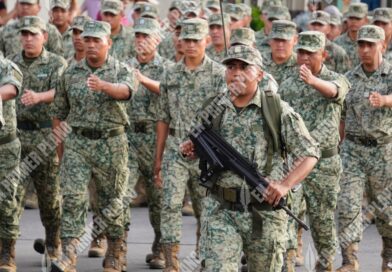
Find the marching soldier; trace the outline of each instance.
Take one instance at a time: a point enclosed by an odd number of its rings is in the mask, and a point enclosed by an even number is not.
[[[211,59],[220,63],[223,58],[224,58],[225,54],[225,45],[228,46],[229,44],[231,32],[230,29],[230,16],[226,14],[223,15],[224,20],[224,28],[222,25],[222,18],[221,14],[214,14],[209,16],[208,20],[209,28],[209,35],[211,39],[211,44],[206,48],[206,53]],[[223,31],[225,31],[225,36],[223,32]],[[226,43],[225,39],[226,37]]]
[[[111,26],[106,22],[90,21],[85,24],[83,34],[86,55],[85,59],[69,67],[64,73],[59,82],[51,112],[54,128],[61,126],[60,121],[66,121],[73,131],[57,149],[58,156],[61,160],[62,205],[61,230],[61,239],[63,254],[61,260],[52,264],[52,271],[76,272],[77,256],[87,217],[88,198],[86,193],[89,182],[93,179],[96,187],[98,214],[95,223],[99,227],[93,230],[96,235],[103,233],[107,236],[108,248],[103,262],[104,272],[122,271],[126,257],[123,253],[124,225],[125,225],[124,212],[130,203],[126,203],[124,195],[127,191],[128,175],[128,144],[125,132],[125,126],[129,124],[126,112],[126,106],[133,93],[137,88],[137,82],[134,71],[109,55]]]
[[[347,78],[353,84],[347,95],[342,116],[344,127],[345,137],[341,149],[341,153],[343,164],[343,173],[341,181],[341,190],[338,205],[338,212],[339,240],[342,251],[343,263],[337,272],[359,271],[358,255],[358,245],[362,237],[362,198],[365,189],[370,202],[366,212],[374,215],[377,229],[382,238],[383,243],[382,258],[382,272],[392,272],[392,234],[390,206],[391,193],[390,184],[392,173],[391,163],[392,159],[392,76],[392,65],[383,59],[382,55],[385,49],[385,33],[379,26],[367,25],[359,29],[357,38],[358,54],[361,64],[357,66],[347,74]]]

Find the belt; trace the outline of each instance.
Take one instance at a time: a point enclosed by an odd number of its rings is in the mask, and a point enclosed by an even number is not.
[[[137,133],[143,133],[145,134],[156,131],[155,130],[154,123],[152,122],[138,122],[134,124],[134,132]]]
[[[117,136],[123,134],[124,132],[124,127],[121,127],[114,129],[104,131],[102,130],[89,129],[76,127],[72,127],[72,130],[75,134],[80,135],[87,138],[91,140],[95,140],[104,139]]]
[[[328,159],[326,158],[330,158],[338,154],[339,154],[339,150],[338,147],[332,147],[334,148],[326,149],[321,151],[321,158]]]
[[[270,210],[274,209],[266,203],[260,203],[255,199],[251,195],[249,189],[233,188],[226,188],[215,184],[211,190],[211,196],[220,202],[222,208],[227,210],[243,212],[246,210],[250,210],[254,205],[257,209]]]
[[[18,121],[17,124],[17,128],[23,130],[31,131],[38,130],[45,128],[52,128],[52,123],[49,119],[48,121],[37,122],[29,121]]]
[[[349,140],[355,143],[368,147],[375,147],[388,144],[392,142],[392,137],[390,136],[380,139],[376,139],[368,137],[361,137],[348,134],[346,137]]]
[[[0,139],[0,145],[8,144],[9,143],[13,141],[17,138],[16,133],[17,132],[13,132],[1,138]]]

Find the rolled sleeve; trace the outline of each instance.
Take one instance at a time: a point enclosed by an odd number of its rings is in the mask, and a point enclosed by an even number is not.
[[[162,121],[166,123],[170,123],[171,119],[170,114],[170,106],[167,86],[165,85],[166,79],[166,74],[165,74],[162,79],[160,86],[160,93],[156,106],[156,115],[157,121]]]
[[[118,80],[120,84],[122,84],[126,85],[129,89],[130,94],[129,99],[133,98],[132,97],[132,93],[137,91],[138,90],[139,82],[137,79],[136,74],[134,69],[127,65],[123,64],[118,75]]]
[[[66,87],[65,82],[65,75],[63,75],[58,82],[56,89],[54,100],[50,107],[50,115],[52,118],[56,118],[63,121],[67,118],[70,108],[69,102],[68,100]]]

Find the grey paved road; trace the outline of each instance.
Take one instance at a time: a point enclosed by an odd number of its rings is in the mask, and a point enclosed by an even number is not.
[[[18,272],[36,272],[43,271],[41,268],[41,256],[33,250],[32,245],[35,238],[43,236],[43,228],[40,222],[39,217],[38,210],[26,210],[22,218],[21,227],[22,234],[16,245]],[[131,229],[128,240],[128,271],[133,272],[140,272],[149,271],[144,261],[145,256],[148,252],[153,238],[153,232],[148,221],[147,212],[147,208],[137,208],[132,210],[133,218]],[[360,246],[360,254],[361,272],[376,272],[381,271],[381,259],[380,255],[381,247],[381,240],[373,224],[365,231],[363,240]],[[184,217],[182,246],[180,257],[183,261],[183,266],[191,267],[195,267],[191,252],[194,250],[195,238],[195,225],[196,221],[190,217]],[[101,264],[101,259],[91,259],[86,257],[85,251],[79,259],[78,266],[78,272],[89,272],[102,271]],[[310,246],[310,237],[308,233],[305,236],[305,247],[304,252],[308,263],[314,263],[314,258]],[[300,268],[296,271],[301,272],[310,271],[305,268]],[[336,268],[340,263],[340,258],[338,257],[335,263]],[[191,272],[192,270],[188,269],[183,272]]]

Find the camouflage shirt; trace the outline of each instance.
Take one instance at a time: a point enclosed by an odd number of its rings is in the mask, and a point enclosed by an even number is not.
[[[130,92],[136,90],[138,83],[133,69],[110,56],[109,56],[105,64],[101,67],[94,71],[89,67],[85,59],[68,67],[59,81],[54,102],[52,103],[51,116],[62,120],[66,120],[69,125],[73,127],[89,128],[93,129],[102,130],[117,128],[129,124],[127,113],[127,108],[128,100],[117,100],[102,92],[91,91],[87,86],[87,78],[92,74],[96,75],[102,80],[112,83],[126,84],[129,88]]]
[[[156,108],[158,100],[158,96],[150,91],[141,84],[129,104],[128,111],[132,123],[134,122],[151,121],[155,122],[156,117],[154,111]],[[157,81],[161,81],[165,70],[174,64],[173,63],[163,58],[157,53],[153,60],[145,64],[141,64],[135,57],[126,62],[133,68],[137,69],[145,76],[149,78]]]
[[[0,50],[3,52],[4,56],[7,56],[18,53],[22,50],[22,45],[20,41],[19,25],[19,21],[15,21],[5,26],[2,30],[0,34]],[[47,23],[48,35],[48,40],[45,46],[47,50],[58,55],[62,56],[63,54],[62,39],[61,35],[55,26],[51,24]]]
[[[296,54],[294,53],[292,54],[286,62],[281,64],[277,64],[273,61],[271,53],[267,53],[263,54],[263,63],[265,70],[266,71],[271,74],[278,84],[280,84],[286,79],[297,72]]]
[[[264,30],[260,30],[262,31],[258,31],[255,36],[256,40],[256,47],[262,54],[270,52],[271,50],[270,46],[268,42],[268,34],[267,36],[264,32]]]
[[[345,50],[334,42],[329,41],[331,40],[326,39],[326,43],[325,50],[327,51],[328,55],[324,63],[328,68],[329,69],[335,72],[342,74],[346,73],[352,66],[351,67],[351,62],[348,55]]]
[[[113,43],[110,49],[109,53],[115,58],[121,61],[124,61],[133,57],[137,55],[136,54],[134,42],[134,35],[131,28],[126,27],[122,26],[120,31],[117,35],[113,36],[111,36]]]
[[[349,87],[349,83],[344,76],[331,71],[324,65],[317,77],[323,80],[333,82],[338,88],[338,95],[334,98],[329,99],[325,97],[318,91],[303,81],[300,77],[298,72],[290,77],[281,84],[278,91],[284,101],[288,102],[302,117],[307,127],[314,139],[318,141],[322,150],[337,147],[339,142],[339,127],[343,103]]]
[[[22,96],[27,88],[35,92],[46,92],[52,89],[56,89],[58,81],[66,67],[66,61],[61,57],[44,49],[41,54],[41,55],[30,63],[24,60],[23,51],[9,57],[14,63],[18,65],[23,74],[23,85],[21,94]],[[49,104],[42,103],[32,106],[24,106],[19,99],[17,102],[17,116],[19,121],[26,121],[41,122],[50,120],[49,113]]]
[[[347,54],[351,63],[349,70],[356,66],[360,64],[360,62],[357,50],[357,43],[356,41],[352,41],[351,39],[346,32],[338,37],[334,42],[343,48]]]
[[[379,139],[386,136],[392,136],[392,108],[376,108],[372,107],[369,101],[369,94],[372,92],[378,92],[383,95],[392,95],[392,65],[384,60],[380,67],[369,77],[365,74],[361,65],[359,65],[347,73],[347,77],[352,84],[352,86],[346,98],[344,106],[344,110],[342,118],[345,122],[345,130],[346,134],[363,137],[370,137],[375,139]]]
[[[221,52],[217,52],[214,48],[212,44],[206,48],[206,54],[213,60],[219,63],[224,59],[225,55],[225,50],[224,48]]]
[[[173,42],[173,37],[171,36],[175,34],[171,33],[164,38],[163,39],[158,48],[158,51],[161,56],[166,59],[171,59],[169,60],[175,59],[175,52],[176,54],[175,46]]]
[[[74,48],[72,40],[72,31],[69,27],[62,35],[62,37],[64,53],[63,55],[65,59],[68,59],[73,56],[74,52]]]
[[[6,85],[11,85],[15,86],[19,94],[22,90],[22,83],[23,77],[22,73],[16,65],[10,61],[4,58],[0,58],[0,87]],[[15,99],[11,99],[6,101],[2,101],[3,105],[2,106],[2,113],[4,120],[3,126],[0,130],[0,138],[4,137],[9,134],[16,131],[17,126],[16,115],[16,106]]]
[[[260,89],[258,89],[255,95],[248,105],[240,110],[233,105],[228,94],[223,102],[226,105],[219,131],[221,136],[240,153],[249,160],[256,163],[259,171],[263,174],[264,169],[267,162],[267,147],[268,143],[265,137],[264,126],[265,122],[262,111]],[[282,109],[281,124],[281,134],[283,139],[290,154],[296,158],[301,158],[310,156],[318,158],[319,154],[317,144],[312,138],[306,128],[300,116],[285,102],[281,101]],[[232,188],[245,186],[244,180],[236,175],[229,171],[223,171],[218,181],[219,186]],[[274,180],[281,180],[283,177],[282,169],[283,161],[280,155],[276,153],[272,161],[272,170],[270,177]]]
[[[205,100],[219,93],[224,83],[224,76],[225,70],[223,66],[213,61],[206,55],[201,65],[194,70],[189,70],[185,65],[184,60],[177,63],[165,71],[161,84],[161,90],[157,110],[157,120],[170,124],[170,128],[175,130],[175,136],[179,139],[185,139],[194,120],[197,112],[202,106]]]

